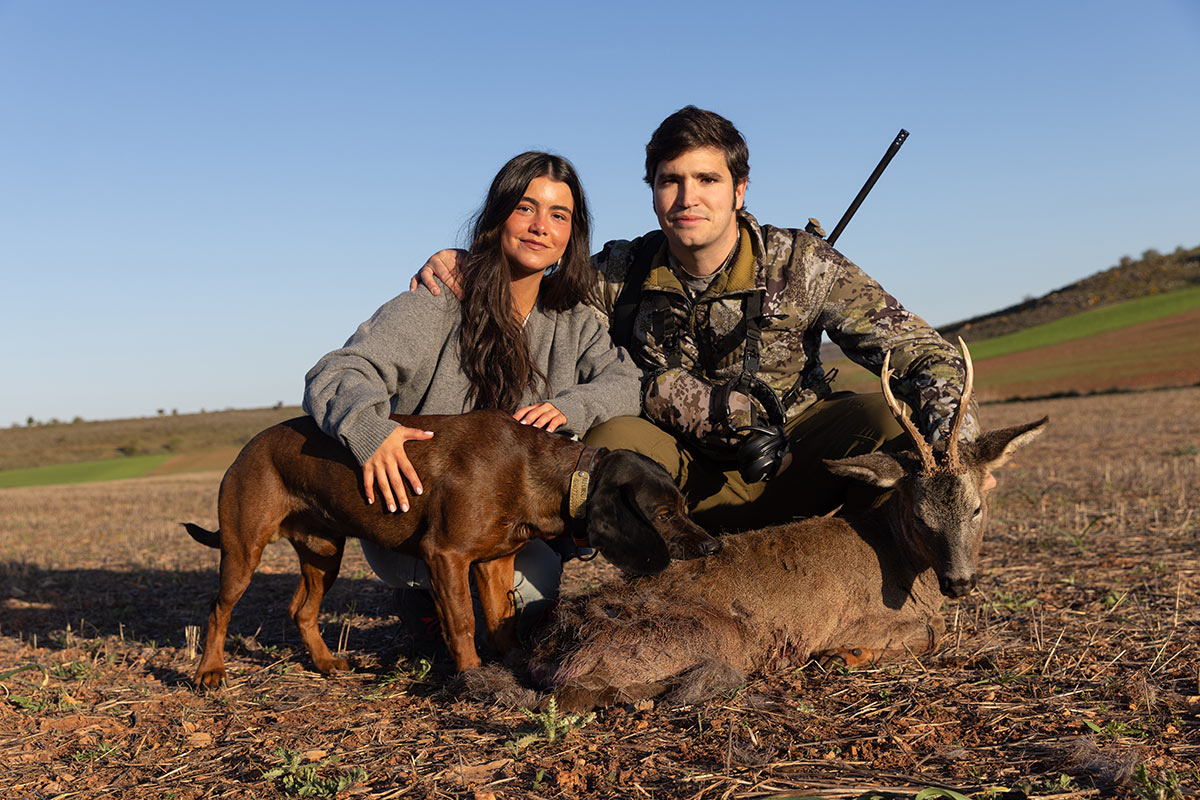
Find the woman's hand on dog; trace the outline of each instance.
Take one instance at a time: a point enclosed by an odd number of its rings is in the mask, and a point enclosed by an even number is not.
[[[523,407],[517,410],[513,416],[520,423],[542,428],[549,432],[553,432],[559,427],[566,423],[566,417],[554,406],[548,402],[544,402],[535,405]]]
[[[434,436],[433,432],[398,426],[384,441],[363,465],[363,483],[368,505],[375,502],[375,486],[377,482],[384,503],[390,512],[395,512],[398,508],[405,513],[410,509],[402,478],[407,478],[415,494],[420,495],[423,490],[415,469],[404,451],[404,442],[412,440],[425,440]]]

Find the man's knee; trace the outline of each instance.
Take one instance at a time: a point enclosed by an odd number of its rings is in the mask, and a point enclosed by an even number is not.
[[[839,458],[867,453],[880,449],[887,449],[892,442],[899,440],[903,432],[882,394],[855,394],[847,392],[820,402],[812,410],[799,418],[789,431],[794,453],[808,453],[815,458]]]
[[[851,398],[859,421],[860,430],[859,434],[863,439],[874,441],[876,449],[902,436],[904,432],[883,395],[878,393],[871,394],[856,394]]]
[[[625,449],[647,456],[662,465],[674,479],[678,480],[681,470],[681,460],[678,443],[672,435],[651,422],[640,417],[623,416],[610,419],[590,429],[583,438],[583,443],[591,447],[601,447],[609,449]]]

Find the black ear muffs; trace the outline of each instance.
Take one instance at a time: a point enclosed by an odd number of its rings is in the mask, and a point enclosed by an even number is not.
[[[752,483],[769,480],[776,475],[789,451],[789,443],[782,426],[773,426],[769,428],[754,426],[747,426],[736,430],[747,433],[737,451],[737,461],[740,475],[746,483]]]
[[[638,469],[636,454],[626,451],[614,450],[598,463],[593,473],[594,483],[586,504],[586,529],[589,543],[598,549],[609,562],[626,572],[636,574],[651,574],[662,571],[670,562],[670,554],[666,543],[641,510],[637,502],[638,481],[644,474],[644,469]]]
[[[773,390],[764,381],[744,373],[721,388],[725,419],[730,419],[729,398],[732,391],[739,391],[758,401],[767,414],[767,426],[753,425],[735,428],[733,432],[745,434],[736,452],[736,458],[740,475],[748,483],[770,480],[778,473],[789,451],[789,444],[784,428],[785,414],[781,403]]]

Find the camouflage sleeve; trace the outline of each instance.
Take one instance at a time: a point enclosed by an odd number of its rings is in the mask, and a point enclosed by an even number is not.
[[[966,367],[959,353],[921,318],[905,309],[898,301],[853,263],[842,258],[841,269],[833,281],[819,321],[831,339],[852,360],[877,374],[881,372],[884,355],[890,351],[894,394],[915,410],[914,419],[919,430],[931,441],[936,441],[948,433],[951,421],[959,406]],[[976,404],[972,402],[960,433],[961,438],[972,441],[979,433]]]
[[[712,449],[723,450],[735,446],[740,440],[725,423],[726,417],[722,396],[712,384],[682,368],[664,369],[652,375],[646,380],[643,393],[643,410],[648,419],[676,436]],[[729,396],[729,418],[734,426],[750,423],[750,399],[740,392],[731,392]]]

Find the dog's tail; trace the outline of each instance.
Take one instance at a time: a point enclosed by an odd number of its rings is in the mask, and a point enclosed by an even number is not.
[[[212,548],[220,549],[220,530],[213,532],[191,523],[181,523],[187,532],[195,541]]]

